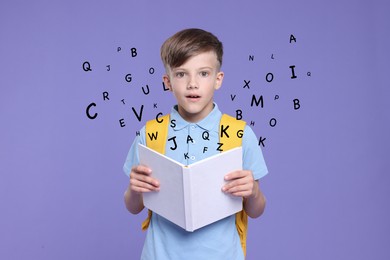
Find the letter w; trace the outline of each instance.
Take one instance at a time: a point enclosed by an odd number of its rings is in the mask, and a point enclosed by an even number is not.
[[[156,140],[157,140],[158,135],[158,131],[154,132],[156,133],[150,133],[152,134],[148,133],[148,135],[151,141]]]

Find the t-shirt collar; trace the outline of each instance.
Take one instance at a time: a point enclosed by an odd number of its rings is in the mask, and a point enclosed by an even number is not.
[[[215,127],[217,121],[218,122],[218,124],[222,114],[218,107],[216,103],[212,103],[214,104],[213,110],[203,119],[195,124],[205,130],[210,131]],[[171,120],[175,120],[175,125],[174,130],[177,131],[182,129],[193,123],[188,122],[182,118],[180,114],[178,112],[178,106],[176,105],[172,108],[170,118],[171,116]]]

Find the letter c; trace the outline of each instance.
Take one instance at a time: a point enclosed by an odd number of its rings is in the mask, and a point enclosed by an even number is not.
[[[159,112],[156,116],[156,120],[158,123],[162,123],[164,120],[163,119],[159,120],[160,119],[158,118],[164,114],[160,112],[160,114]]]
[[[97,107],[96,106],[96,103],[92,103],[90,104],[89,104],[86,110],[87,117],[92,120],[96,118],[98,114],[99,113],[95,113],[95,114],[91,116],[89,112],[90,108],[93,106]]]

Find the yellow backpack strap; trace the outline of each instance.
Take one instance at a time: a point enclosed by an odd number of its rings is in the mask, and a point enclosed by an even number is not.
[[[239,120],[229,115],[225,114],[223,114],[220,121],[219,136],[219,141],[222,145],[221,148],[224,152],[225,151],[238,147],[242,146],[242,135],[243,137],[244,130],[246,123],[245,121]]]
[[[168,114],[161,117],[151,120],[147,121],[147,122],[145,126],[146,137],[145,135],[146,141],[146,146],[162,154],[165,154],[165,145],[167,140],[168,134],[169,114]]]
[[[146,231],[149,226],[151,219],[152,215],[152,211],[148,209],[148,214],[147,218],[143,221],[141,226],[143,231]]]
[[[244,129],[246,124],[245,121],[237,120],[237,119],[226,114],[223,114],[221,118],[219,131],[220,143],[222,144],[221,149],[225,151],[241,146],[242,146],[242,138],[244,133]],[[248,217],[244,209],[236,214],[236,227],[239,235],[242,248],[245,256],[246,254],[246,241],[247,235]]]
[[[148,121],[145,126],[146,140],[146,146],[162,154],[165,154],[165,148],[168,135],[169,114],[168,114],[161,117]],[[147,218],[143,221],[142,226],[142,230],[145,231],[149,226],[152,215],[152,211],[148,209],[148,214]]]
[[[236,213],[236,228],[238,232],[240,239],[241,244],[244,255],[245,257],[246,255],[246,242],[247,238],[248,222],[248,216],[244,210],[241,211]]]

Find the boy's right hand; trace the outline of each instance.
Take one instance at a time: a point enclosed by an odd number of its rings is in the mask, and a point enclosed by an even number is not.
[[[134,166],[131,170],[130,177],[130,189],[133,191],[140,193],[155,191],[159,191],[160,187],[160,183],[155,178],[151,177],[151,173],[152,173],[151,169],[145,166],[139,165],[138,166]]]

